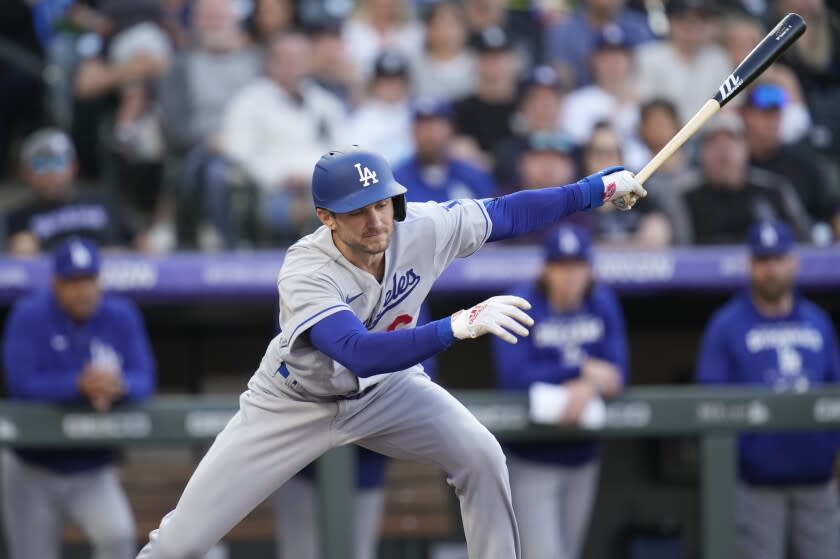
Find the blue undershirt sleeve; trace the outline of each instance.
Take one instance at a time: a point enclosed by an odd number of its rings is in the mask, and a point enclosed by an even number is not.
[[[415,365],[445,349],[455,341],[451,326],[451,318],[447,317],[418,327],[387,332],[369,332],[351,311],[339,311],[321,320],[311,327],[308,332],[310,343],[317,349],[342,365],[356,375],[363,378],[384,373],[399,371]]]
[[[492,224],[492,231],[488,241],[490,242],[519,236],[542,229],[575,212],[590,208],[591,190],[587,182],[581,182],[564,186],[540,189],[526,190],[495,198],[483,200]]]

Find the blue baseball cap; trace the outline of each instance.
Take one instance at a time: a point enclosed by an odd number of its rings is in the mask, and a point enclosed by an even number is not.
[[[35,132],[26,138],[21,149],[21,158],[24,164],[37,174],[62,171],[75,161],[75,150],[72,142],[64,131],[54,128],[45,128]]]
[[[530,89],[538,87],[543,87],[556,90],[560,90],[564,89],[564,84],[556,71],[553,67],[546,65],[541,65],[534,68],[529,74],[523,85],[524,89]]]
[[[98,246],[92,241],[78,237],[72,237],[60,243],[53,252],[53,275],[58,278],[69,279],[82,277],[97,276],[100,270],[100,260]]]
[[[591,258],[590,236],[585,230],[579,227],[571,226],[562,226],[553,230],[546,236],[544,244],[544,258],[546,262],[575,261],[584,261],[589,262]]]
[[[788,99],[787,93],[781,86],[771,83],[767,83],[756,86],[752,89],[747,98],[746,105],[763,110],[782,109],[787,105]]]
[[[752,225],[748,233],[748,241],[750,248],[751,255],[758,258],[776,256],[781,256],[790,253],[793,249],[795,244],[794,235],[790,227],[786,224],[780,221],[767,221],[757,223]]]
[[[413,103],[413,116],[414,120],[418,120],[430,118],[438,118],[450,120],[454,117],[454,111],[451,103],[444,99],[427,97],[418,99]]]
[[[631,50],[634,46],[627,34],[621,27],[615,24],[607,24],[600,32],[597,36],[594,43],[594,51],[609,49]]]

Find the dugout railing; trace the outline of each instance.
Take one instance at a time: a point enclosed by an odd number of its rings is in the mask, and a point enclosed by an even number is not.
[[[701,538],[703,559],[734,559],[734,496],[736,480],[736,434],[740,431],[797,430],[823,430],[840,429],[840,387],[825,387],[798,394],[773,392],[751,388],[702,388],[687,386],[633,388],[607,406],[606,425],[600,430],[587,430],[534,425],[529,422],[527,396],[523,393],[503,393],[492,391],[454,391],[455,395],[501,440],[553,440],[566,437],[650,437],[697,436],[700,442]],[[124,406],[109,413],[95,413],[90,410],[5,401],[0,403],[0,444],[28,447],[48,447],[162,444],[193,445],[211,441],[237,409],[236,397],[192,397],[166,396],[141,406]],[[354,447],[343,447],[326,454],[317,464],[323,513],[321,518],[325,559],[345,558],[352,547],[352,511]]]

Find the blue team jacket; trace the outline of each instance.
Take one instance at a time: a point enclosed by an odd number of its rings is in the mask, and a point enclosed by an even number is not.
[[[508,344],[494,337],[492,343],[499,388],[510,390],[527,390],[533,382],[562,383],[580,376],[580,368],[587,356],[603,359],[617,365],[627,383],[628,351],[624,318],[617,298],[612,290],[602,285],[595,284],[578,309],[572,312],[556,313],[550,308],[544,295],[534,282],[512,290],[511,294],[520,296],[531,302],[532,308],[529,312],[535,322],[529,337],[520,339],[516,345]],[[577,440],[558,443],[521,443],[506,445],[511,452],[524,458],[545,463],[573,466],[588,463],[596,457],[595,441]]]
[[[41,292],[20,299],[12,308],[6,322],[3,345],[6,385],[10,399],[81,405],[85,400],[76,388],[77,377],[90,360],[115,360],[119,362],[127,389],[126,400],[139,401],[151,395],[156,386],[155,364],[141,316],[133,302],[115,295],[104,293],[99,310],[84,324],[75,324],[59,306],[51,292]],[[65,473],[83,471],[99,467],[113,460],[113,450],[16,450],[24,460],[52,470]]]
[[[458,199],[478,199],[494,197],[496,193],[496,185],[492,176],[484,171],[465,162],[450,158],[442,167],[443,173],[436,177],[431,176],[415,156],[408,159],[394,169],[394,177],[401,184],[407,188],[406,201],[421,202],[433,201],[442,202]]]
[[[704,384],[734,384],[767,386],[779,391],[803,391],[812,386],[840,381],[840,357],[836,336],[828,315],[813,303],[798,297],[789,316],[768,318],[759,314],[748,294],[744,292],[735,297],[713,315],[705,331],[697,363],[697,381]],[[739,437],[739,472],[741,479],[752,484],[797,484],[820,483],[830,480],[834,460],[840,440],[837,433],[823,432],[746,433]]]

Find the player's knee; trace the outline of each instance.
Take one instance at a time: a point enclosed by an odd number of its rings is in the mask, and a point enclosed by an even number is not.
[[[464,445],[463,449],[464,455],[470,467],[484,472],[495,473],[506,471],[506,459],[501,447],[496,438],[486,429],[482,429],[469,438],[469,442]]]

